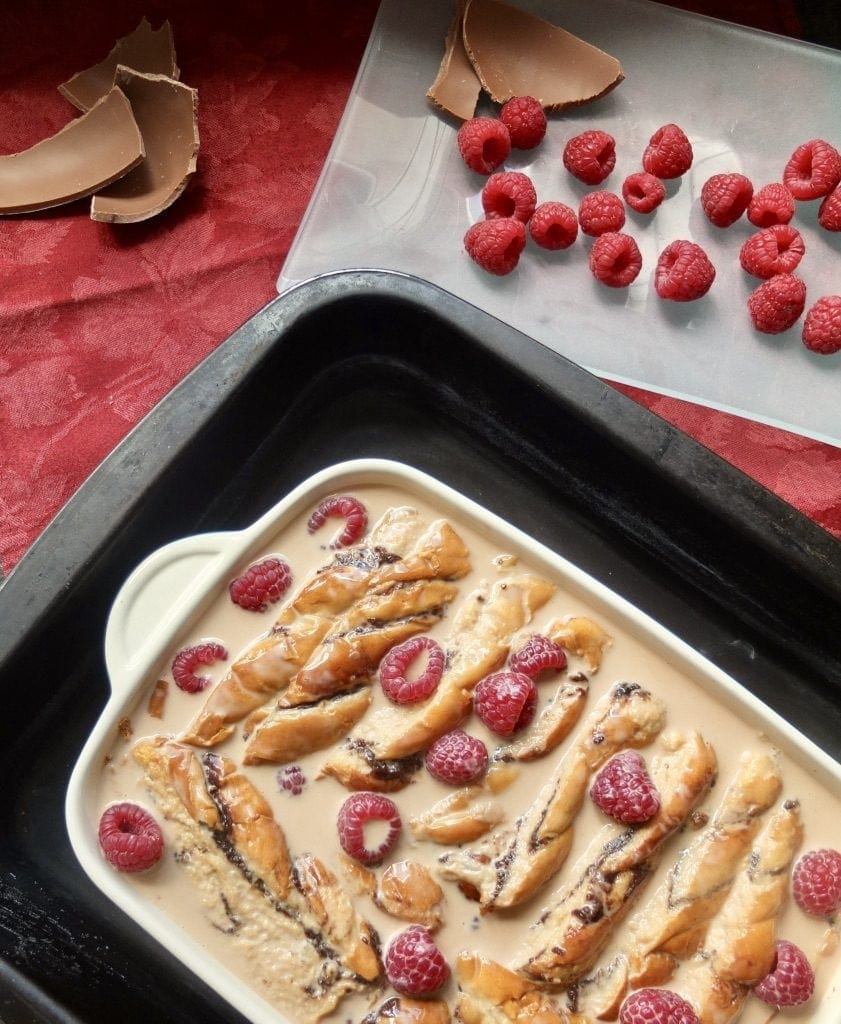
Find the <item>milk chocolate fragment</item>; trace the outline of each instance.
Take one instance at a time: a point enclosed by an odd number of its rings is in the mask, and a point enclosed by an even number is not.
[[[558,110],[583,104],[601,97],[617,86],[624,78],[620,63],[615,58],[568,32],[538,17],[496,0],[468,0],[463,22],[464,46],[483,88],[496,103],[504,103],[513,96],[533,95],[547,110]]]
[[[457,0],[456,11],[445,40],[445,51],[435,80],[427,93],[427,97],[438,109],[452,114],[463,121],[473,118],[481,89],[481,84],[464,47],[462,25],[467,0]]]
[[[171,26],[166,20],[159,29],[154,30],[145,17],[130,35],[119,39],[105,60],[75,75],[58,87],[63,95],[80,110],[88,110],[104,95],[109,92],[114,82],[117,65],[128,66],[140,73],[159,74],[178,80],[180,73],[177,65]]]
[[[188,177],[195,171],[199,143],[197,123],[197,91],[164,75],[141,74],[121,65],[116,71],[115,80],[128,97],[145,144],[145,159],[130,173],[109,187],[97,192],[92,201],[91,216],[93,220],[117,223],[132,223],[142,221],[164,210],[174,202],[186,187]]]
[[[70,123],[54,135],[19,153],[0,157],[0,214],[25,213],[61,205],[91,194],[126,174],[144,158],[144,144],[127,97],[117,86],[113,88],[86,113]]]

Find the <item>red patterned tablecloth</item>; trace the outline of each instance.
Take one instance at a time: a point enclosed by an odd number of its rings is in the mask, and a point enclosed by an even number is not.
[[[0,568],[7,574],[87,476],[157,401],[247,318],[274,297],[275,280],[309,200],[345,104],[376,12],[376,0],[304,0],[296,5],[240,0],[238,4],[88,0],[83,6],[36,0],[7,0],[0,9],[0,154],[17,152],[56,132],[76,114],[55,87],[75,72],[97,61],[146,14],[155,26],[167,17],[172,22],[182,80],[198,89],[201,148],[197,172],[183,197],[162,216],[142,224],[115,226],[92,222],[85,200],[38,215],[3,219],[0,231]],[[841,450],[772,428],[634,388],[621,389],[698,439],[841,538]],[[740,6],[739,21],[796,37],[801,29],[791,4],[758,1]],[[730,2],[698,0],[675,5],[733,19]]]

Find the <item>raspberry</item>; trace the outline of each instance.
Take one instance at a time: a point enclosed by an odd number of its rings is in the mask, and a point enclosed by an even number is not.
[[[777,1008],[797,1006],[807,1002],[813,994],[815,978],[813,970],[802,950],[794,944],[786,940],[778,940],[775,946],[775,959],[772,971],[753,988],[754,994],[763,1001]]]
[[[291,795],[296,796],[301,794],[306,783],[306,778],[300,766],[296,765],[289,765],[278,771],[277,778],[279,786],[282,791],[287,792]]]
[[[282,558],[271,556],[251,565],[248,569],[229,584],[229,591],[232,601],[244,609],[259,612],[265,611],[270,603],[276,603],[291,585],[292,575],[289,565]]]
[[[637,278],[642,266],[642,256],[635,240],[629,235],[618,232],[606,232],[595,240],[589,258],[589,267],[595,278],[610,287],[627,287]]]
[[[503,276],[513,271],[516,267],[526,242],[526,229],[522,222],[513,218],[479,221],[470,227],[464,237],[464,246],[469,256],[484,270],[498,276]]]
[[[697,244],[687,240],[676,240],[668,245],[660,255],[655,269],[654,282],[655,290],[661,298],[676,301],[692,301],[705,295],[709,290],[715,277],[715,269],[703,249]]]
[[[754,193],[747,210],[747,219],[756,226],[762,228],[768,227],[774,224],[788,224],[795,214],[794,198],[784,184],[774,182],[764,186]]]
[[[636,750],[625,750],[615,755],[598,771],[590,790],[590,795],[595,804],[605,813],[616,820],[628,824],[633,824],[649,821],[660,809],[660,797],[649,775],[643,757]]]
[[[829,194],[841,181],[841,154],[831,145],[823,139],[813,139],[797,147],[785,166],[783,173],[783,182],[796,200],[812,200]]]
[[[524,223],[528,222],[535,210],[537,197],[534,185],[528,176],[520,172],[499,172],[490,176],[482,191],[481,200],[487,218],[491,219],[513,217]]]
[[[801,315],[805,307],[806,291],[805,283],[799,278],[790,274],[779,274],[765,281],[749,296],[748,307],[753,325],[758,331],[768,334],[778,334],[792,327]]]
[[[310,534],[315,533],[330,517],[345,518],[345,527],[331,542],[329,546],[333,549],[351,545],[363,535],[367,526],[367,515],[364,505],[354,497],[334,495],[323,499],[311,515],[307,523],[307,529]]]
[[[477,781],[486,773],[488,765],[488,752],[484,743],[477,738],[470,736],[459,728],[442,736],[431,745],[425,756],[426,767],[430,774],[440,781],[454,785],[462,785]]]
[[[402,830],[402,823],[397,806],[388,797],[372,792],[359,792],[352,795],[345,800],[340,809],[337,820],[340,845],[347,855],[366,865],[377,865],[395,847]],[[367,824],[373,821],[385,822],[389,828],[386,837],[376,848],[366,847],[364,829]]]
[[[832,232],[836,232],[841,231],[841,188],[836,188],[823,199],[819,208],[818,217],[819,224],[825,229]]]
[[[208,665],[218,660],[223,660],[227,658],[227,652],[224,646],[216,641],[206,641],[183,649],[176,654],[172,664],[172,672],[175,683],[182,690],[189,693],[195,693],[205,689],[211,682],[209,677],[197,676],[194,670],[200,665]]]
[[[499,117],[508,129],[512,147],[519,149],[532,149],[540,143],[546,134],[547,122],[545,111],[538,100],[530,96],[513,97],[502,106]]]
[[[701,203],[703,211],[712,224],[718,227],[728,227],[737,221],[746,210],[753,196],[753,185],[745,175],[738,173],[714,174],[703,185],[701,191]]]
[[[379,674],[381,686],[386,696],[396,704],[411,704],[425,699],[431,695],[437,687],[443,673],[445,658],[444,652],[438,643],[430,637],[416,636],[393,648],[386,654],[380,663]],[[412,679],[407,678],[408,667],[425,653],[426,663],[423,673]]]
[[[570,247],[578,236],[578,219],[574,210],[564,203],[558,202],[544,202],[536,208],[529,222],[529,233],[537,245],[548,250],[561,250]]]
[[[626,204],[637,212],[645,214],[650,213],[660,205],[665,197],[666,191],[663,182],[652,174],[644,171],[630,174],[622,184],[622,194]]]
[[[537,704],[537,689],[532,679],[523,673],[507,671],[501,671],[486,676],[477,686],[474,693],[474,708],[481,721],[497,735],[507,736],[527,726],[533,719]]]
[[[579,206],[578,216],[581,229],[590,236],[598,236],[608,231],[615,232],[620,230],[625,221],[625,214],[624,205],[617,194],[607,191],[594,191],[582,197]]]
[[[567,170],[575,177],[586,184],[595,185],[604,181],[613,169],[616,161],[615,140],[612,136],[602,130],[588,130],[568,140],[563,150],[563,163]]]
[[[661,179],[673,179],[679,177],[687,171],[692,164],[693,156],[692,146],[682,129],[675,124],[670,123],[660,127],[651,137],[643,155],[642,162],[645,171]]]
[[[675,993],[666,989],[641,989],[629,995],[622,1005],[619,1016],[619,1024],[699,1024],[699,1018],[690,1004]]]
[[[145,871],[157,863],[163,853],[164,841],[161,829],[154,817],[146,809],[127,801],[108,806],[99,820],[98,835],[101,848],[108,862],[121,872],[131,873]]]
[[[807,312],[803,327],[802,338],[804,345],[810,350],[820,354],[833,354],[841,349],[841,296],[832,295],[819,298]]]
[[[792,873],[792,894],[795,902],[803,911],[811,916],[828,918],[834,916],[841,907],[841,853],[833,849],[823,848],[805,853],[796,863]]]
[[[563,648],[545,636],[537,633],[531,635],[525,644],[518,650],[510,655],[508,663],[510,671],[524,674],[532,678],[536,677],[540,672],[547,670],[561,671],[566,668],[567,658]]]
[[[489,175],[502,165],[510,154],[511,142],[509,131],[505,124],[499,119],[484,117],[477,117],[465,121],[458,130],[457,143],[462,159],[470,169],[480,174]]]
[[[388,980],[397,992],[407,996],[424,997],[429,996],[440,990],[450,977],[450,969],[428,930],[420,925],[412,925],[397,935],[388,946],[384,959],[384,966]]]
[[[789,224],[776,224],[753,234],[743,244],[740,251],[740,263],[745,271],[754,276],[766,279],[778,274],[792,272],[799,264],[805,252],[805,247],[801,234]]]

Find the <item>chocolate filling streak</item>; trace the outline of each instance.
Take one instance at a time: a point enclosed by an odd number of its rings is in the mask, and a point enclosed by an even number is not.
[[[55,207],[89,195],[121,177],[141,162],[145,153],[143,140],[127,97],[118,87],[114,87],[85,114],[71,122],[54,135],[19,153],[0,157],[0,214],[18,214]]]

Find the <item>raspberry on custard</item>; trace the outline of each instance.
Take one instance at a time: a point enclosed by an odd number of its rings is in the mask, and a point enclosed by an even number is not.
[[[490,219],[513,217],[527,224],[534,212],[537,201],[536,191],[531,179],[521,171],[496,172],[490,176],[481,193],[481,201],[486,217]]]
[[[130,802],[119,802],[106,808],[100,818],[98,829],[98,838],[103,854],[111,865],[121,872],[134,873],[147,870],[156,864],[162,855],[164,847],[163,834],[155,818],[144,808]]]
[[[753,184],[745,175],[734,172],[713,175],[704,182],[701,191],[701,206],[709,221],[717,227],[728,227],[735,223],[745,212],[753,195]]]
[[[788,224],[792,219],[795,212],[794,198],[783,183],[773,182],[763,186],[755,192],[749,203],[747,211],[747,218],[749,222],[758,227],[765,228],[775,224]]]
[[[642,265],[642,256],[638,246],[633,237],[625,233],[609,231],[599,236],[593,244],[589,258],[589,268],[596,279],[609,287],[620,288],[629,286],[639,275]]]
[[[739,256],[742,268],[748,273],[756,277],[766,279],[778,274],[793,272],[799,264],[805,252],[805,244],[799,232],[789,224],[775,224],[752,235],[742,244]]]
[[[353,544],[361,538],[367,526],[367,513],[364,505],[356,498],[350,495],[331,495],[322,500],[310,516],[307,523],[307,530],[311,535],[324,525],[328,518],[345,519],[345,526],[330,543],[330,548],[335,549]]]
[[[588,130],[569,139],[565,145],[562,158],[565,167],[573,176],[586,184],[595,185],[605,180],[614,168],[616,160],[615,139],[609,133],[599,130]]]
[[[643,155],[642,162],[645,171],[661,179],[674,179],[684,174],[692,164],[693,154],[691,143],[682,129],[674,123],[669,123],[659,127],[651,137]]]
[[[375,865],[380,863],[396,845],[402,830],[402,821],[397,807],[393,801],[382,794],[371,792],[357,792],[348,797],[341,806],[337,820],[337,825],[340,845],[347,855],[366,865]],[[365,826],[374,821],[385,823],[388,831],[385,838],[376,847],[367,845],[365,835]]]
[[[381,661],[378,669],[381,686],[388,699],[397,704],[413,704],[425,699],[433,693],[441,680],[445,663],[445,653],[436,640],[427,636],[415,636],[388,651]],[[410,676],[410,668],[425,656],[426,662],[422,672]]]
[[[676,240],[668,245],[659,256],[654,275],[654,288],[660,298],[675,301],[694,301],[708,292],[715,278],[715,269],[704,250],[696,243],[686,240]]]
[[[555,251],[569,248],[576,240],[579,228],[577,214],[572,208],[562,202],[548,201],[537,206],[529,222],[528,228],[533,241],[542,248]]]
[[[244,572],[229,584],[229,593],[232,601],[244,609],[259,612],[265,611],[271,603],[277,602],[288,589],[292,581],[291,569],[285,560],[277,556],[270,556],[250,565]]]
[[[178,688],[185,692],[192,693],[200,692],[208,687],[211,681],[209,677],[195,675],[195,670],[200,665],[208,665],[227,658],[227,651],[223,645],[217,641],[207,640],[180,650],[173,659],[172,668],[173,678]]]
[[[436,740],[427,751],[425,757],[425,765],[430,774],[440,781],[453,785],[464,785],[478,781],[487,771],[489,759],[487,748],[481,740],[468,734],[460,729],[455,729]]]
[[[515,269],[526,243],[526,228],[522,221],[510,217],[476,222],[467,231],[464,237],[464,246],[467,253],[483,270],[498,276],[507,275]]]
[[[826,141],[818,138],[807,141],[796,148],[786,164],[783,173],[783,182],[796,200],[806,201],[820,198],[829,194],[841,181],[841,155],[836,148]]]
[[[642,756],[635,750],[623,750],[610,759],[597,773],[590,790],[591,799],[605,814],[625,824],[636,824],[648,821],[656,815],[661,805],[660,796],[650,777]]]
[[[384,967],[388,980],[395,990],[403,995],[422,998],[432,996],[441,989],[450,977],[450,968],[427,928],[417,924],[404,929],[390,942],[384,957]]]
[[[841,295],[830,295],[819,298],[807,312],[803,327],[802,336],[803,344],[812,351],[824,355],[833,354],[841,350]]]
[[[474,692],[474,708],[481,721],[492,731],[500,736],[508,736],[530,724],[534,716],[538,698],[536,685],[530,677],[522,673],[509,671],[500,671],[484,677],[477,686]]]
[[[785,940],[778,940],[775,945],[775,957],[772,969],[753,989],[753,994],[763,1001],[778,1008],[798,1006],[808,1001],[813,994],[815,981],[814,972],[804,952],[792,942]]]
[[[459,151],[466,165],[472,170],[480,174],[489,175],[498,169],[510,155],[511,143],[509,130],[500,119],[486,117],[475,117],[464,122],[458,130],[457,143]]]
[[[618,232],[625,224],[625,212],[624,205],[617,194],[605,190],[591,192],[583,196],[579,204],[578,216],[580,225],[583,232],[591,236],[596,237],[606,232]]]
[[[821,848],[806,852],[797,861],[792,872],[791,886],[794,901],[805,913],[811,916],[823,918],[832,918],[841,908],[841,852],[831,848]]]
[[[516,96],[507,101],[500,110],[500,119],[508,129],[512,147],[525,150],[535,148],[544,138],[547,128],[547,118],[543,107],[538,100],[530,96]]]
[[[627,205],[636,212],[645,214],[653,212],[664,200],[666,192],[663,182],[652,174],[644,171],[633,173],[627,176],[622,185],[622,195]]]
[[[762,333],[771,334],[781,333],[793,326],[802,314],[805,307],[806,295],[806,286],[803,280],[791,274],[778,274],[766,280],[754,290],[748,299],[748,309],[754,327]]]
[[[694,1009],[688,1002],[671,990],[656,988],[646,988],[635,991],[625,999],[620,1010],[619,1024],[701,1024]]]
[[[524,645],[509,655],[508,666],[510,671],[521,673],[533,678],[545,671],[561,671],[567,667],[567,656],[562,647],[541,633],[534,633],[527,640]]]

